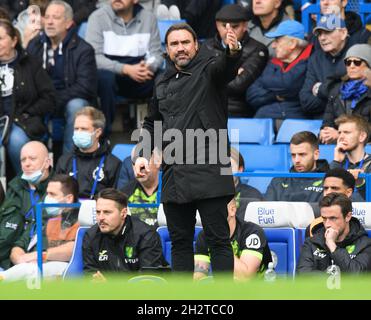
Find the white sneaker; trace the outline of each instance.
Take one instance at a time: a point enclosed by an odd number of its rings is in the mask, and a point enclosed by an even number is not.
[[[156,15],[158,20],[169,20],[170,16],[168,7],[166,5],[160,4],[157,8]]]
[[[179,9],[176,5],[171,5],[169,8],[169,16],[170,20],[180,20],[181,18],[181,17]]]

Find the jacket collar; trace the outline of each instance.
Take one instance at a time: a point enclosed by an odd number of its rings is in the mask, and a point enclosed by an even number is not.
[[[276,58],[272,58],[271,62],[276,65],[278,65],[281,69],[281,71],[285,73],[288,72],[299,63],[302,61],[307,60],[308,60],[311,54],[313,48],[313,44],[309,44],[299,55],[298,57],[286,66],[282,60]]]

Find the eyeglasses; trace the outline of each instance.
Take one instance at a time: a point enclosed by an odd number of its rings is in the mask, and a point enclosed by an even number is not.
[[[345,60],[345,64],[347,67],[351,66],[352,63],[356,66],[358,67],[361,66],[361,65],[363,61],[364,60],[362,60],[347,59]]]

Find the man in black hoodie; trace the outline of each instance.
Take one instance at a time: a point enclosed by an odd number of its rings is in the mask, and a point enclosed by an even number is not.
[[[34,38],[27,47],[27,51],[33,55],[39,57],[52,80],[56,90],[57,104],[57,117],[65,117],[66,122],[64,134],[64,152],[68,152],[72,151],[73,145],[72,139],[74,116],[75,112],[85,106],[95,104],[97,93],[97,69],[94,50],[91,46],[77,35],[77,28],[73,28],[73,11],[70,5],[64,1],[56,0],[52,0],[48,6],[45,13],[45,32]]]
[[[274,178],[269,185],[266,193],[265,200],[270,201],[296,201],[317,202],[321,197],[323,189],[323,180],[320,178]],[[290,144],[290,149],[293,166],[290,170],[290,172],[303,173],[316,173],[325,172],[330,168],[326,160],[319,160],[319,147],[317,138],[312,132],[306,131],[296,133],[291,139]]]
[[[79,198],[93,198],[96,193],[105,188],[116,186],[116,182],[120,169],[121,161],[113,155],[111,153],[108,141],[101,139],[105,126],[105,118],[102,112],[92,107],[86,107],[75,113],[74,130],[73,139],[75,147],[73,152],[62,155],[59,159],[56,168],[56,172],[72,176],[79,182]]]
[[[307,238],[302,248],[299,263],[297,269],[297,273],[305,273],[319,271],[326,271],[328,267],[334,265],[338,266],[341,272],[346,272],[357,273],[366,272],[371,270],[371,240],[357,218],[352,217],[352,204],[350,199],[344,194],[332,193],[323,198],[320,203],[320,209],[324,227],[317,233],[313,237]]]

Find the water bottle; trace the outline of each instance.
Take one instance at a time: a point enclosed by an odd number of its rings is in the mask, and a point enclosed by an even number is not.
[[[274,282],[276,280],[276,276],[277,276],[273,266],[273,262],[269,262],[268,267],[268,268],[265,272],[264,276],[264,280],[268,282]]]

